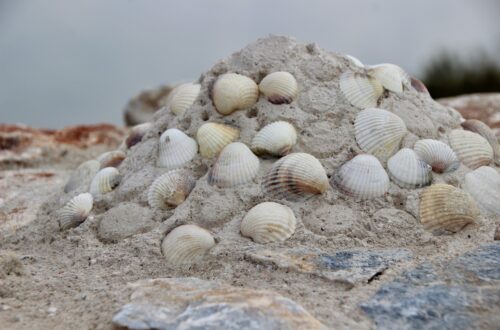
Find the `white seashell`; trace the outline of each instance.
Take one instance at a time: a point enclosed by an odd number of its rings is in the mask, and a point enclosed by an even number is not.
[[[113,167],[107,167],[100,170],[95,176],[92,181],[90,185],[89,192],[94,196],[96,196],[110,192],[119,184],[121,177],[118,170]]]
[[[101,169],[107,167],[118,167],[126,157],[126,155],[123,151],[119,150],[116,150],[112,151],[106,152],[97,157],[96,160],[100,162],[100,167]]]
[[[200,92],[201,86],[200,84],[190,83],[186,83],[175,87],[172,91],[168,96],[165,104],[174,114],[179,115],[183,114],[194,102],[197,98]]]
[[[152,123],[148,122],[147,123],[143,123],[132,127],[131,131],[125,141],[126,148],[130,148],[138,143],[142,141],[143,136],[153,127]]]
[[[461,130],[452,130],[449,135],[449,142],[451,147],[455,152],[462,163],[471,169],[475,169],[481,166],[487,165],[491,163],[493,159],[493,151],[488,141],[478,134],[469,131]]]
[[[358,144],[362,150],[375,156],[384,162],[392,155],[399,150],[401,142],[408,132],[405,124],[401,118],[390,112],[382,109],[374,108],[369,108],[358,113],[355,122],[355,137]]]
[[[212,235],[207,230],[195,225],[182,225],[172,230],[164,239],[161,246],[163,254],[169,264],[175,265],[190,264],[197,262],[215,245],[215,241]]]
[[[197,142],[178,129],[172,128],[173,129],[168,129],[160,136],[159,145],[159,149],[158,166],[170,169],[174,169],[182,166],[193,159],[196,155],[198,149]]]
[[[235,141],[239,136],[239,129],[227,125],[216,123],[205,123],[198,129],[196,137],[199,147],[201,155],[206,158],[210,158],[216,156],[224,147],[230,143]]]
[[[368,75],[374,78],[386,89],[393,92],[399,93],[403,93],[403,86],[410,83],[410,77],[403,69],[396,65],[392,64],[385,63],[385,64],[370,66],[367,70]]]
[[[259,84],[259,90],[267,97],[268,101],[274,104],[288,104],[292,102],[297,96],[298,92],[298,85],[296,80],[294,76],[288,72],[273,72],[265,77]]]
[[[153,182],[148,191],[148,203],[153,208],[166,209],[180,205],[184,201],[195,186],[196,181],[192,174],[186,170],[179,169],[175,170],[172,170],[160,176]]]
[[[500,174],[495,169],[486,166],[482,166],[465,175],[464,188],[475,200],[482,210],[483,209],[488,214],[498,216],[500,215]]]
[[[253,180],[257,175],[260,165],[259,160],[245,144],[238,142],[233,142],[225,147],[220,153],[208,175],[208,180],[209,184],[213,184],[219,187],[232,187],[241,184],[247,183]]]
[[[255,242],[265,244],[263,243],[282,242],[289,238],[294,233],[296,226],[296,219],[292,210],[287,206],[272,202],[264,202],[255,206],[246,214],[241,223],[241,233],[243,236],[252,238]]]
[[[257,84],[251,78],[235,73],[227,73],[219,76],[212,89],[212,97],[216,110],[223,115],[227,115],[237,110],[248,108],[257,102],[259,92]]]
[[[297,141],[297,134],[295,128],[290,123],[283,121],[279,121],[267,125],[258,132],[253,139],[251,148],[254,153],[258,155],[267,153],[272,155],[283,156],[289,153]]]
[[[59,225],[61,230],[69,229],[77,226],[87,219],[93,206],[93,196],[89,193],[83,193],[71,199],[59,212]]]
[[[369,199],[382,196],[388,191],[389,185],[389,177],[378,159],[372,155],[362,154],[355,157],[340,167],[334,174],[332,180],[334,185],[338,187],[340,190],[349,195],[359,199]]]
[[[404,188],[419,188],[430,184],[432,179],[432,168],[425,161],[421,160],[417,154],[411,149],[407,148],[403,148],[388,160],[387,167],[391,179],[398,185]]]
[[[455,170],[459,167],[460,163],[454,151],[446,144],[440,141],[431,139],[424,139],[416,142],[414,146],[415,151],[419,157],[432,167],[432,170],[437,173],[449,172]]]
[[[91,181],[100,169],[100,162],[96,160],[90,160],[85,162],[78,166],[76,170],[72,173],[69,179],[64,188],[64,192],[67,193],[74,190],[83,185],[85,185],[85,189],[89,185]]]
[[[383,93],[384,90],[382,85],[375,79],[364,74],[349,71],[342,74],[340,78],[340,89],[348,101],[353,105],[359,108],[363,109],[377,106],[378,100]]]
[[[356,66],[360,68],[364,68],[364,64],[357,58],[351,55],[345,54],[344,56],[349,59],[350,62]]]
[[[473,119],[468,119],[461,123],[461,126],[466,130],[474,132],[480,135],[488,141],[493,150],[494,160],[497,165],[500,165],[500,145],[497,138],[495,134],[490,127],[481,121]]]

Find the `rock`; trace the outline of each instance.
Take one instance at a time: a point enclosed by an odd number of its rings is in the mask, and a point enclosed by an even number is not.
[[[106,242],[116,242],[123,239],[137,234],[146,232],[153,228],[155,223],[152,219],[151,211],[148,208],[142,207],[134,203],[123,203],[109,210],[103,214],[99,225],[98,232],[100,239]]]
[[[495,231],[494,236],[494,240],[500,240],[500,224],[498,224]]]
[[[215,329],[239,330],[244,329],[327,329],[322,324],[299,305],[291,300],[272,292],[238,288],[210,281],[201,280],[196,278],[159,278],[161,279],[142,280],[131,285],[134,289],[130,303],[124,306],[120,310],[113,318],[114,325],[127,329],[186,329]]]
[[[163,106],[167,97],[174,87],[165,85],[154,89],[143,91],[129,101],[124,110],[124,120],[126,125],[131,126],[146,122],[151,120],[155,112]]]

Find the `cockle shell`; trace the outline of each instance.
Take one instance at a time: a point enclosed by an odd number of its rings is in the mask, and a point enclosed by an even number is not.
[[[294,76],[288,72],[274,72],[264,77],[259,86],[259,90],[267,97],[268,101],[274,104],[288,104],[292,102],[297,96],[298,92],[298,84]]]
[[[227,73],[218,77],[212,89],[212,97],[216,110],[223,115],[227,115],[237,110],[248,108],[257,102],[259,92],[257,84],[251,78],[235,73]]]
[[[420,205],[420,220],[424,228],[429,231],[440,230],[445,230],[453,232],[457,232],[467,225],[474,222],[478,215],[478,211],[474,200],[465,192],[453,186],[445,184],[434,184],[424,190],[421,196]]]
[[[404,188],[414,188],[426,186],[431,183],[432,177],[432,170],[431,166],[421,159],[419,157],[412,149],[407,148],[403,148],[390,158],[387,163],[387,168],[391,179],[398,185]]]
[[[482,166],[465,175],[464,188],[475,200],[479,207],[484,210],[487,214],[500,216],[500,174],[495,169],[486,166]]]
[[[101,165],[99,161],[95,160],[89,160],[79,165],[75,171],[71,175],[69,179],[64,188],[64,192],[67,193],[76,189],[80,186],[85,185],[87,187],[96,174],[99,170]]]
[[[355,135],[356,141],[362,150],[375,156],[384,162],[392,155],[399,150],[401,142],[408,132],[404,121],[396,115],[386,110],[375,108],[369,108],[358,113],[355,122]]]
[[[173,129],[168,129],[160,136],[159,147],[158,166],[170,169],[174,169],[182,166],[194,158],[197,154],[198,146],[196,141],[178,129],[172,128]]]
[[[176,170],[172,170],[155,179],[148,191],[148,203],[153,208],[166,209],[180,205],[184,201],[195,186],[196,181],[192,174],[186,170],[178,169]]]
[[[215,244],[215,241],[212,235],[206,230],[196,225],[182,225],[172,230],[164,239],[161,246],[163,254],[169,264],[175,265],[190,264],[200,260]]]
[[[293,199],[303,197],[309,197],[315,194],[320,194],[326,191],[328,187],[328,179],[325,170],[317,158],[307,153],[292,153],[276,161],[268,174],[263,178],[262,187],[265,195],[277,198],[286,198]]]
[[[59,212],[59,225],[61,230],[66,230],[77,226],[87,219],[92,209],[93,205],[93,196],[89,193],[82,193],[71,199]]]
[[[201,86],[200,84],[190,83],[186,83],[175,87],[172,91],[168,96],[165,104],[174,114],[179,115],[183,114],[194,102],[197,98],[200,92]]]
[[[272,155],[283,156],[289,153],[297,141],[297,134],[295,128],[290,123],[283,121],[278,121],[267,125],[258,132],[253,139],[251,148],[254,153],[258,155],[267,153]]]
[[[241,235],[252,238],[255,242],[265,244],[265,243],[282,242],[289,238],[294,233],[296,226],[296,219],[292,210],[287,206],[272,202],[264,202],[253,207],[244,217],[241,224]]]
[[[100,155],[96,160],[100,162],[100,167],[101,169],[107,167],[118,167],[126,157],[126,155],[123,151],[119,150],[116,150],[112,151],[106,152]]]
[[[432,170],[437,173],[449,172],[456,170],[460,166],[460,162],[457,157],[454,151],[446,144],[440,141],[431,139],[424,139],[416,142],[414,146],[415,151],[419,157],[432,167]]]
[[[477,133],[463,130],[452,130],[449,135],[449,142],[451,147],[455,152],[462,163],[471,169],[475,169],[481,166],[487,165],[491,163],[493,159],[493,150],[487,140]]]
[[[358,199],[369,199],[382,196],[388,191],[389,185],[389,177],[378,159],[372,155],[362,154],[355,157],[341,166],[334,174],[332,180],[333,185],[337,187],[343,192]]]
[[[205,123],[198,129],[196,137],[199,147],[201,155],[206,158],[210,158],[216,156],[225,146],[239,138],[239,129],[226,125],[218,123]]]
[[[94,196],[107,193],[112,191],[119,184],[121,177],[118,170],[113,167],[107,167],[100,170],[95,176],[92,181],[90,185],[89,192]]]
[[[428,89],[427,88],[423,82],[418,79],[414,77],[410,77],[410,83],[413,88],[418,92],[427,94],[429,95]]]
[[[500,145],[497,138],[495,134],[490,127],[481,121],[474,119],[469,119],[460,124],[466,130],[474,132],[480,135],[487,140],[491,147],[492,147],[493,151],[494,160],[497,165],[500,165]]]
[[[367,74],[374,78],[386,89],[393,92],[399,93],[403,93],[403,86],[409,83],[410,79],[409,75],[400,67],[393,64],[385,63],[377,65],[371,66],[367,69]]]
[[[350,62],[356,66],[360,68],[364,68],[364,64],[357,58],[351,55],[345,54],[344,56],[349,59]]]
[[[219,187],[232,187],[241,184],[247,183],[253,180],[257,175],[260,165],[259,160],[245,144],[238,142],[233,142],[225,147],[220,153],[208,175],[208,182]]]
[[[376,79],[364,74],[349,71],[342,74],[340,78],[340,89],[348,101],[353,105],[359,108],[363,109],[377,106],[378,100],[384,91],[383,87]]]
[[[128,136],[125,141],[126,148],[130,148],[138,143],[142,141],[143,136],[152,128],[152,123],[149,122],[145,123],[139,124],[133,127],[132,128]]]

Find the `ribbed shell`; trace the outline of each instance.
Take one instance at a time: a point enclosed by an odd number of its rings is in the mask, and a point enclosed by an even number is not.
[[[215,241],[212,235],[207,230],[195,225],[182,225],[172,230],[164,239],[162,243],[162,251],[164,256],[169,264],[174,265],[191,264],[202,259],[205,254],[215,245]]]
[[[265,244],[265,243],[282,242],[289,238],[294,233],[296,226],[296,219],[292,210],[287,206],[272,202],[264,202],[253,207],[244,217],[241,224],[241,235],[252,238],[255,242]]]
[[[353,105],[359,108],[363,109],[377,106],[378,100],[383,93],[384,90],[382,85],[375,79],[364,74],[352,72],[349,71],[342,74],[340,78],[340,89],[348,101]]]
[[[93,196],[89,193],[83,193],[71,199],[59,212],[59,225],[61,230],[66,230],[77,226],[87,219],[92,209],[93,205]]]
[[[174,114],[179,115],[183,114],[196,100],[200,92],[201,85],[193,83],[186,83],[178,86],[174,88],[167,98],[166,105]]]
[[[224,115],[227,115],[237,110],[248,108],[257,102],[259,92],[257,84],[251,78],[235,73],[228,73],[219,76],[212,89],[212,99],[218,112]]]
[[[490,167],[482,166],[465,175],[464,188],[475,200],[479,207],[484,210],[487,214],[500,216],[500,174],[494,169]]]
[[[450,172],[456,170],[460,166],[460,162],[457,157],[454,151],[446,144],[440,141],[431,139],[424,139],[416,142],[414,146],[415,151],[419,157],[432,167],[432,170],[437,173]]]
[[[64,188],[64,192],[67,193],[72,191],[76,189],[82,185],[88,185],[100,169],[100,162],[96,160],[90,160],[85,162],[78,166],[76,170],[72,173],[69,179]]]
[[[196,156],[198,148],[196,141],[178,129],[173,128],[165,131],[161,136],[159,142],[159,149],[158,166],[170,169],[174,169],[182,166],[193,159]]]
[[[262,187],[265,195],[269,197],[293,199],[303,197],[309,197],[315,194],[320,194],[326,191],[328,187],[328,179],[325,170],[317,158],[307,153],[292,153],[276,161],[268,174],[263,178]]]
[[[416,188],[425,186],[430,184],[432,179],[432,168],[425,161],[421,160],[417,154],[411,149],[407,148],[403,148],[388,160],[387,167],[390,177],[396,184],[404,188]]]
[[[165,209],[178,206],[185,200],[196,184],[196,181],[191,172],[186,170],[178,169],[176,170],[172,170],[155,179],[148,191],[148,203],[152,208]]]
[[[403,69],[396,65],[386,63],[382,64],[371,66],[367,69],[368,74],[374,78],[386,89],[390,91],[398,93],[402,93],[404,84],[407,84],[410,80],[409,76]]]
[[[113,167],[108,167],[100,170],[95,176],[92,181],[90,185],[89,192],[94,196],[107,193],[112,191],[113,189],[117,187],[120,181],[121,177],[118,170]]]
[[[429,231],[440,230],[445,230],[453,232],[459,232],[466,224],[474,223],[478,215],[478,211],[476,205],[471,197],[465,192],[453,186],[445,184],[434,184],[423,191],[420,201],[420,220],[424,228]]]
[[[100,155],[97,159],[100,163],[100,167],[101,169],[107,167],[118,167],[126,157],[126,155],[123,151],[119,150],[116,150],[112,151],[106,152]]]
[[[369,199],[382,196],[388,191],[389,185],[389,177],[378,159],[371,155],[362,154],[355,157],[340,167],[334,174],[332,180],[333,184],[343,192],[358,199]]]
[[[491,147],[492,147],[493,151],[494,160],[497,165],[500,165],[500,145],[497,138],[495,134],[490,127],[481,121],[473,119],[469,119],[462,123],[461,122],[461,126],[466,130],[474,132],[480,135],[487,140]]]
[[[290,123],[283,121],[279,121],[267,125],[258,132],[253,139],[251,148],[256,155],[265,154],[270,154],[272,155],[283,156],[289,153],[297,141],[297,134],[295,128]]]
[[[356,141],[362,150],[375,156],[384,162],[395,153],[399,150],[401,142],[407,133],[407,129],[403,120],[396,115],[386,110],[375,108],[369,108],[358,113],[355,122],[355,135]]]
[[[478,134],[473,132],[462,130],[452,130],[449,135],[449,141],[450,145],[455,152],[462,163],[471,169],[475,169],[481,166],[489,165],[493,159],[493,151],[487,140]]]
[[[130,148],[138,143],[142,141],[143,136],[152,128],[152,123],[146,122],[148,123],[143,123],[132,127],[131,131],[125,141],[126,148]]]
[[[259,90],[267,97],[268,101],[274,104],[288,104],[292,102],[297,96],[298,92],[298,84],[294,76],[288,72],[273,72],[265,77],[259,84]]]
[[[345,54],[344,56],[354,65],[360,68],[364,68],[364,64],[357,58],[351,55]]]
[[[238,139],[239,135],[239,129],[226,125],[218,123],[205,123],[198,129],[196,137],[199,147],[201,155],[206,158],[211,158],[218,155],[219,153],[225,146]]]
[[[238,142],[233,142],[225,147],[220,153],[208,175],[208,182],[219,187],[231,187],[250,182],[256,177],[260,166],[259,160],[245,144]]]

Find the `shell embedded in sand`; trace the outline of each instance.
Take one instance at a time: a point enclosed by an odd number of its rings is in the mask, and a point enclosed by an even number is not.
[[[337,187],[343,192],[358,199],[369,199],[382,196],[388,191],[389,185],[389,177],[378,159],[372,155],[362,154],[355,157],[341,166],[334,174],[332,180],[333,185]]]
[[[259,160],[245,144],[238,142],[233,142],[225,147],[220,153],[208,175],[208,182],[219,187],[232,187],[241,184],[247,183],[253,180],[257,175],[260,165]]]
[[[307,153],[292,153],[276,161],[268,174],[263,178],[262,187],[265,195],[270,197],[281,198],[294,198],[307,197],[325,192],[328,187],[328,179],[325,170],[317,158]]]
[[[454,151],[446,144],[440,141],[431,139],[424,139],[416,142],[414,146],[415,151],[419,157],[432,167],[432,170],[437,173],[441,173],[454,171],[460,166],[460,162],[457,157]]]
[[[161,246],[163,254],[169,264],[176,265],[189,264],[198,261],[215,245],[215,241],[212,235],[207,230],[195,225],[182,225],[172,230],[164,239]]]
[[[96,160],[100,162],[100,167],[101,169],[107,167],[118,167],[126,157],[126,155],[123,151],[119,150],[116,150],[112,151],[106,152],[97,157]]]
[[[218,77],[212,89],[212,97],[216,110],[223,115],[227,115],[237,110],[248,108],[257,102],[259,92],[257,84],[251,78],[235,73],[227,73]]]
[[[272,155],[283,156],[289,153],[297,141],[297,134],[295,128],[290,123],[283,121],[279,121],[267,125],[258,132],[253,139],[251,148],[257,155],[264,154],[270,154]]]
[[[292,210],[287,206],[272,202],[264,202],[253,207],[244,217],[241,224],[241,235],[252,238],[256,243],[263,243],[282,242],[289,238],[294,233],[296,226],[296,219]]]
[[[199,145],[200,153],[203,157],[208,158],[216,156],[224,147],[230,143],[235,141],[239,136],[239,129],[234,127],[218,123],[205,123],[199,128],[197,132],[196,139]]]
[[[423,82],[422,82],[418,79],[414,77],[410,77],[410,83],[413,88],[417,91],[421,93],[427,94],[429,95],[428,89],[427,88]]]
[[[491,163],[493,159],[493,150],[487,140],[477,133],[463,130],[452,130],[448,136],[450,145],[457,155],[463,164],[472,169],[487,165]]]
[[[364,68],[364,64],[357,58],[351,55],[347,54],[343,55],[354,65],[360,68]]]
[[[386,63],[382,64],[371,66],[367,69],[367,73],[374,78],[386,89],[393,92],[399,93],[403,93],[403,86],[409,82],[410,78],[408,74],[400,67],[393,64]]]
[[[121,177],[118,170],[113,167],[107,167],[100,170],[95,176],[92,181],[90,185],[89,192],[94,196],[107,193],[112,191],[113,189],[117,187],[120,181]]]
[[[340,89],[348,101],[353,105],[359,108],[363,109],[377,106],[378,100],[384,91],[383,87],[376,79],[364,74],[352,72],[349,71],[342,74],[340,78]]]
[[[431,166],[421,159],[419,157],[412,149],[407,148],[403,148],[390,158],[387,163],[387,168],[391,179],[398,185],[404,188],[416,188],[425,186],[431,183],[432,177],[432,170]]]
[[[495,134],[490,127],[481,121],[473,119],[469,119],[461,123],[461,126],[466,130],[474,132],[480,135],[487,140],[491,147],[492,147],[493,151],[494,160],[497,165],[500,165],[500,145],[497,138]]]
[[[201,86],[200,84],[190,83],[186,83],[178,86],[174,88],[167,98],[166,103],[166,107],[170,109],[174,114],[179,115],[183,114],[194,102],[197,98],[200,92]]]
[[[143,123],[132,127],[131,131],[125,141],[126,148],[130,148],[138,143],[142,141],[143,136],[153,127],[152,123],[146,122],[148,123]]]
[[[259,90],[267,97],[268,101],[274,104],[288,104],[292,102],[297,96],[298,92],[298,84],[294,76],[288,72],[273,72],[265,77],[259,84]]]
[[[148,202],[151,207],[161,209],[166,209],[180,205],[185,200],[196,184],[196,181],[191,172],[186,170],[178,169],[176,170],[172,170],[155,179],[148,191]]]
[[[71,175],[69,179],[64,188],[64,192],[67,193],[76,189],[83,184],[87,184],[87,186],[100,169],[101,165],[99,161],[95,160],[89,160],[79,165],[75,171]]]
[[[482,166],[466,174],[463,188],[471,195],[482,210],[486,211],[487,214],[499,216],[500,214],[500,174],[495,169],[486,166]]]
[[[193,159],[197,155],[198,146],[196,141],[178,129],[172,128],[173,129],[168,129],[160,136],[159,147],[158,166],[170,169],[174,169],[182,166]]]
[[[77,226],[87,219],[92,209],[93,205],[93,196],[89,193],[83,193],[71,199],[59,212],[59,225],[61,230],[66,230]]]
[[[402,141],[408,131],[404,122],[400,117],[386,110],[375,108],[369,108],[358,113],[355,122],[355,135],[356,141],[362,150],[375,156],[384,162],[395,153],[399,150]]]
[[[445,184],[434,184],[423,191],[420,201],[420,220],[424,228],[429,231],[438,230],[445,230],[453,232],[459,232],[466,224],[474,223],[478,215],[478,211],[474,200],[465,192],[453,186]]]

